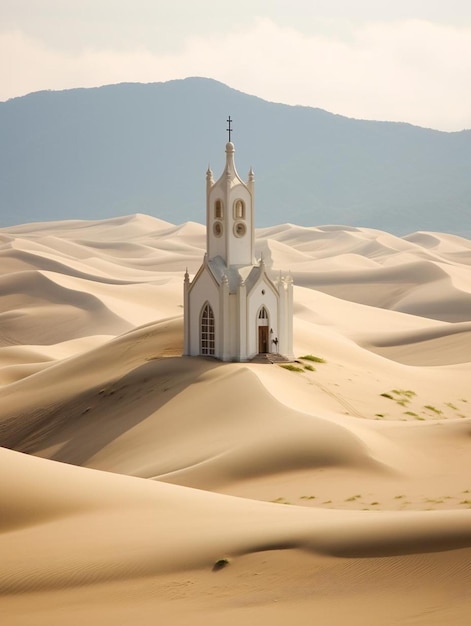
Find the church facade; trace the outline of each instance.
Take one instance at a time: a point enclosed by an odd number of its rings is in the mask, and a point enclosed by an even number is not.
[[[255,239],[254,210],[254,172],[250,170],[246,183],[240,178],[235,167],[234,145],[230,140],[226,145],[226,164],[222,174],[216,182],[209,167],[206,176],[206,252],[202,265],[191,282],[187,270],[184,280],[184,355],[195,356],[211,356],[224,361],[248,361],[260,354],[279,354],[289,359],[293,358],[292,340],[293,332],[293,286],[291,276],[280,274],[272,280],[263,259],[255,259],[254,247]]]

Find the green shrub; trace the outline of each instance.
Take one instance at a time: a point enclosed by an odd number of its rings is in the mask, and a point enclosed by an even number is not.
[[[425,405],[424,408],[435,413],[439,415],[442,414],[442,411],[431,405]]]
[[[229,565],[230,561],[226,558],[223,558],[216,561],[213,566],[213,571],[217,571],[222,569],[228,565]]]
[[[304,369],[293,365],[291,364],[282,364],[281,367],[290,371],[297,372],[304,372]]]
[[[310,355],[306,355],[299,357],[299,358],[303,360],[306,360],[318,363],[326,363],[326,362],[323,358],[312,355],[308,354]]]
[[[408,398],[411,398],[417,395],[416,394],[414,391],[410,390],[393,389],[392,392],[393,393],[400,396],[404,396]]]

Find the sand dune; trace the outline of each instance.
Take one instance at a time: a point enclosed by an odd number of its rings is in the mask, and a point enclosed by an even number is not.
[[[139,215],[94,222],[75,221],[24,225],[0,230],[0,498],[1,608],[8,624],[150,624],[156,621],[173,624],[284,624],[290,619],[302,624],[468,624],[470,611],[471,499],[471,243],[463,238],[437,233],[416,233],[400,238],[376,230],[337,226],[304,228],[289,224],[258,230],[256,248],[274,274],[291,270],[295,280],[295,346],[300,372],[262,364],[224,364],[202,358],[182,358],[182,282],[186,266],[194,274],[204,253],[205,231],[201,224],[173,225],[147,216]]]

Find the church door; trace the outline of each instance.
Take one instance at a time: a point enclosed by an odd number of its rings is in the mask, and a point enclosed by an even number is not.
[[[268,313],[265,307],[263,305],[259,312],[257,321],[258,335],[258,353],[270,353],[269,338],[269,320]]]
[[[268,332],[268,326],[258,326],[258,339],[259,353],[269,353]]]

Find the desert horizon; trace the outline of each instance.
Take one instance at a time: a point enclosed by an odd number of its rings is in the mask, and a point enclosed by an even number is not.
[[[290,271],[294,280],[294,363],[223,363],[208,357],[183,357],[183,278],[186,267],[193,277],[201,263],[206,247],[205,226],[192,222],[176,225],[140,213],[118,218],[25,224],[0,229],[0,461],[2,468],[0,604],[5,624],[152,624],[157,620],[172,624],[313,624],[468,624],[470,612],[471,502],[471,241],[457,235],[421,231],[400,237],[376,229],[331,225],[307,227],[288,224],[256,229],[256,256],[262,255],[271,272]]]

